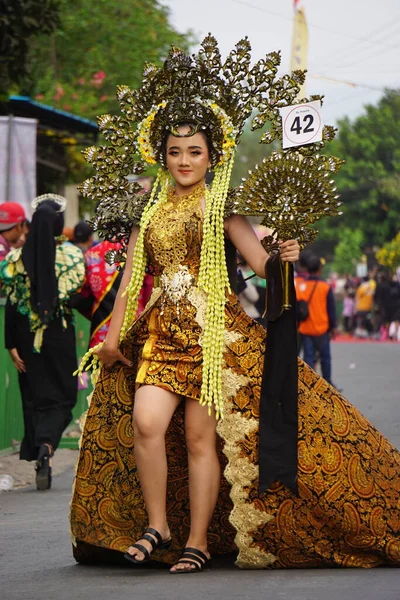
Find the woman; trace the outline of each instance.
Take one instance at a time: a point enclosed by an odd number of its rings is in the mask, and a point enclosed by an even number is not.
[[[270,353],[264,362],[266,331],[244,313],[231,287],[225,262],[224,238],[232,242],[257,275],[264,277],[268,255],[245,218],[225,208],[233,155],[228,151],[229,127],[214,127],[213,116],[221,117],[221,108],[202,99],[200,83],[193,85],[197,67],[174,49],[160,74],[160,94],[168,81],[168,93],[175,89],[178,101],[154,102],[135,134],[148,162],[155,156],[163,167],[154,190],[139,218],[136,204],[133,210],[140,227],[133,226],[129,241],[125,268],[106,341],[95,351],[102,364],[85,423],[71,509],[71,527],[74,540],[74,555],[78,561],[121,553],[137,567],[151,559],[173,563],[171,574],[189,574],[208,567],[212,553],[239,551],[237,563],[242,568],[306,567],[323,565],[374,566],[384,563],[399,564],[398,453],[342,396],[303,363],[299,363],[298,433],[296,419],[295,441],[299,454],[296,485],[279,483],[291,479],[284,474],[264,491],[259,490],[259,465],[261,478],[260,400],[266,366],[277,359]],[[147,257],[159,281],[144,312],[132,324]],[[282,263],[299,260],[299,244],[295,239],[278,244]],[[105,149],[87,151],[94,162],[108,154]],[[211,167],[216,173],[210,190],[205,185],[206,172]],[[185,101],[185,80],[196,93],[190,103]],[[204,94],[208,94],[215,71],[205,78]],[[99,168],[99,190],[105,189],[104,169]],[[156,75],[148,66],[147,73],[154,92]],[[111,217],[102,210],[97,218],[100,226]],[[94,196],[97,192],[90,181],[83,187]],[[174,89],[173,76],[185,72]],[[122,92],[128,110],[135,111]],[[268,335],[276,337],[276,329],[270,327]],[[104,118],[111,137],[110,119]],[[296,354],[295,328],[292,349]]]
[[[36,485],[38,490],[48,490],[51,486],[52,474],[51,459],[59,444],[62,435],[72,418],[72,411],[77,399],[77,384],[73,372],[76,367],[75,333],[69,304],[71,296],[76,293],[84,281],[85,273],[84,260],[81,251],[61,237],[64,222],[63,213],[66,201],[62,196],[46,194],[35,199],[32,204],[35,209],[26,243],[23,247],[11,251],[0,267],[0,277],[8,297],[6,316],[5,344],[18,371],[24,418],[24,435],[20,450],[20,460],[36,461]]]

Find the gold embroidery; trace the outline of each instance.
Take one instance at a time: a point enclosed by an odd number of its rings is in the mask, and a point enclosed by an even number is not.
[[[240,388],[248,384],[250,381],[248,377],[235,373],[232,369],[224,368],[222,372],[222,380],[223,392],[224,398],[229,399],[235,396],[238,392]]]
[[[194,213],[201,219],[202,215],[202,211],[199,198],[204,197],[205,187],[202,182],[196,189],[189,194],[184,196],[176,196],[175,191],[172,187],[169,191],[167,201],[154,216],[150,225],[146,233],[146,245],[150,246],[158,264],[168,273],[174,273],[178,265],[183,264],[188,253],[186,234],[187,225]]]

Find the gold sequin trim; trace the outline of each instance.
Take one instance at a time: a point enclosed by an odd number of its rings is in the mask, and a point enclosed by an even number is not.
[[[246,436],[258,430],[258,421],[254,419],[246,419],[239,413],[233,413],[230,402],[225,397],[224,418],[217,423],[217,432],[225,443],[223,451],[228,460],[227,466],[224,473],[225,477],[231,486],[230,496],[233,502],[234,506],[229,518],[236,531],[235,543],[239,550],[236,565],[241,568],[250,569],[259,569],[268,567],[277,560],[276,556],[270,553],[267,554],[259,549],[247,532],[255,530],[273,519],[272,515],[258,510],[254,505],[249,502],[246,490],[258,477],[258,466],[252,463],[245,457],[240,455],[241,450],[238,443]]]
[[[236,374],[233,370],[228,368],[224,368],[222,372],[222,385],[223,397],[227,399],[236,396],[236,395],[240,388],[246,385],[250,382],[249,378],[243,375]]]

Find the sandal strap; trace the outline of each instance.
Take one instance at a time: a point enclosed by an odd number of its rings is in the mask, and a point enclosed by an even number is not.
[[[186,564],[193,565],[194,568],[190,570],[202,570],[204,566],[204,564],[199,564],[199,562],[196,562],[194,559],[181,557],[182,558],[178,560],[176,564]]]
[[[206,564],[210,559],[201,551],[195,548],[187,547],[186,546],[183,551],[181,558],[182,559],[186,557],[190,559],[190,555],[197,557],[203,564]]]
[[[157,545],[161,545],[163,542],[161,534],[156,530],[153,528],[150,527],[146,529],[145,534],[150,534],[156,538],[157,542],[156,546]],[[142,539],[146,539],[148,538],[144,538]],[[155,548],[154,545],[153,548]]]
[[[148,541],[151,545],[153,550],[155,550],[158,546],[159,545],[158,540],[156,540],[150,535],[146,533],[144,533],[140,539]]]
[[[136,543],[131,546],[131,547],[137,549],[144,554],[145,558],[141,560],[136,559],[136,555],[131,557],[134,558],[138,562],[144,562],[150,559],[150,554],[148,550],[141,544],[140,543]]]

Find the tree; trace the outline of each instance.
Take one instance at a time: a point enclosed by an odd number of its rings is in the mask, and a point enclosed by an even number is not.
[[[20,84],[27,77],[29,70],[29,43],[40,33],[48,35],[55,29],[58,23],[58,0],[11,0],[0,0],[0,89],[5,99],[12,86]]]
[[[347,227],[340,229],[339,237],[339,241],[335,248],[332,269],[340,275],[344,275],[348,274],[352,275],[356,275],[356,266],[359,262],[363,253],[362,248],[364,236],[361,230],[352,230]]]
[[[347,118],[339,122],[339,135],[329,146],[328,151],[344,159],[345,163],[337,176],[337,184],[343,203],[343,218],[327,219],[319,225],[321,235],[329,239],[335,239],[344,222],[349,229],[359,229],[364,235],[364,241],[369,246],[380,245],[394,237],[400,226],[400,90],[387,91],[377,106],[367,106],[364,114],[351,123]]]
[[[116,96],[116,86],[126,84],[134,88],[140,84],[144,62],[160,63],[165,57],[171,44],[187,49],[193,40],[191,33],[178,34],[169,22],[169,10],[156,0],[83,0],[75,2],[59,0],[61,25],[50,38],[35,40],[31,47],[31,53],[35,55],[35,68],[28,92],[42,101],[62,109],[72,111],[88,118],[107,112],[119,112]]]
[[[386,243],[377,253],[376,257],[380,264],[389,268],[393,273],[400,265],[400,233],[398,233],[394,239]]]

